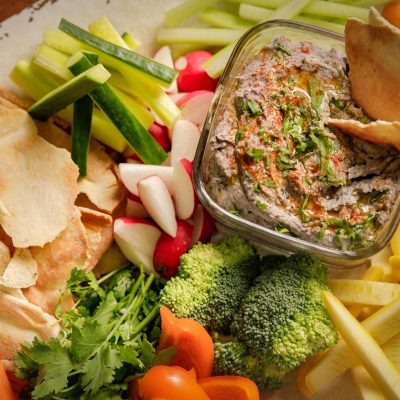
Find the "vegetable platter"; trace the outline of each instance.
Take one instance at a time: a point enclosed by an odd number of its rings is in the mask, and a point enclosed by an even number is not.
[[[163,380],[160,377],[163,374],[163,368],[173,368],[160,365],[172,360],[175,354],[174,352],[185,351],[179,347],[178,335],[174,337],[168,329],[174,326],[177,331],[180,324],[186,324],[173,316],[167,308],[161,308],[161,337],[158,344],[158,355],[152,360],[152,346],[157,346],[158,328],[153,331],[147,325],[157,318],[160,323],[160,317],[158,317],[158,297],[160,288],[166,282],[160,281],[154,275],[145,275],[144,272],[151,272],[155,270],[167,279],[176,274],[175,267],[168,266],[168,257],[164,255],[170,250],[167,238],[163,245],[158,246],[160,242],[159,239],[162,230],[162,239],[169,235],[174,238],[180,235],[187,241],[180,243],[185,249],[175,249],[175,252],[185,253],[193,245],[192,227],[187,222],[187,219],[196,226],[196,215],[200,215],[201,227],[195,242],[204,234],[203,229],[209,230],[207,233],[210,236],[214,226],[212,221],[206,221],[206,211],[200,205],[198,214],[194,213],[198,202],[193,190],[193,197],[191,202],[181,200],[183,198],[180,188],[173,180],[172,189],[164,181],[160,187],[160,177],[156,173],[140,177],[134,183],[132,188],[124,180],[131,170],[128,163],[125,168],[125,178],[124,178],[124,167],[120,168],[121,177],[132,196],[127,198],[133,208],[138,198],[141,206],[145,205],[148,212],[156,224],[141,222],[142,226],[133,229],[133,225],[137,225],[140,218],[136,215],[117,219],[114,224],[114,238],[124,254],[132,262],[142,265],[140,271],[135,273],[124,269],[119,272],[112,271],[101,278],[90,273],[86,275],[82,271],[73,270],[68,286],[72,293],[81,299],[77,303],[80,316],[65,313],[61,344],[58,341],[50,341],[49,344],[35,342],[32,351],[29,347],[24,347],[22,355],[17,358],[18,368],[28,370],[25,379],[33,378],[29,375],[39,364],[48,364],[46,368],[54,368],[36,389],[36,394],[42,391],[43,396],[51,396],[50,382],[64,389],[63,374],[74,383],[71,388],[71,394],[76,389],[84,388],[87,399],[104,383],[111,383],[115,371],[121,367],[122,362],[134,365],[134,356],[140,354],[142,360],[147,360],[146,369],[153,364],[153,370],[137,381],[139,395],[147,399],[145,392],[153,393],[149,398],[157,398],[156,389],[149,383],[153,379]],[[109,63],[118,70],[109,86],[106,82],[110,78],[110,73],[99,63],[99,54],[92,53],[89,42],[86,42],[87,46],[80,53],[70,52],[63,62],[66,68],[60,71],[61,75],[67,75],[68,84],[63,83],[60,92],[52,92],[53,96],[49,102],[46,96],[28,109],[31,116],[42,121],[74,102],[73,124],[72,123],[72,158],[79,168],[81,178],[87,175],[86,167],[91,168],[90,163],[87,159],[89,152],[87,118],[85,111],[92,117],[93,104],[99,107],[113,122],[125,139],[136,152],[126,156],[135,160],[135,156],[149,164],[163,164],[167,154],[162,149],[162,145],[154,136],[151,137],[146,130],[153,124],[154,116],[145,108],[148,104],[167,130],[169,128],[177,132],[172,134],[179,135],[178,130],[194,130],[192,142],[196,144],[198,139],[198,128],[192,124],[197,123],[201,128],[203,121],[192,121],[193,123],[183,120],[175,122],[174,108],[165,111],[162,106],[162,102],[151,103],[155,97],[153,92],[146,98],[145,89],[140,92],[145,102],[139,105],[146,111],[139,116],[129,117],[130,112],[126,112],[123,106],[118,108],[119,98],[125,99],[126,103],[129,96],[117,86],[129,78],[122,73],[128,67],[121,66],[120,61],[115,61],[115,54],[107,59],[100,49],[100,62],[105,63],[107,68],[111,66],[106,64],[111,59],[114,64]],[[139,53],[152,58],[161,44],[185,44],[185,40],[172,27],[178,23],[179,15],[173,15],[172,20],[164,20],[166,13],[181,2],[180,0],[77,0],[38,1],[34,7],[27,9],[0,24],[0,50],[3,55],[0,68],[0,85],[19,93],[22,91],[9,80],[10,71],[15,71],[15,67],[20,60],[30,59],[34,53],[37,58],[41,57],[35,47],[42,42],[44,30],[58,28],[85,42],[85,34],[78,27],[87,28],[94,21],[98,22],[105,15],[119,32],[127,32],[140,41]],[[233,48],[231,35],[237,35],[239,38],[244,31],[265,17],[257,16],[257,5],[262,4],[255,0],[249,1],[250,5],[240,8],[239,16],[212,10],[202,14],[203,20],[221,30],[218,33],[222,35],[219,42],[213,35],[212,28],[196,32],[196,29],[191,29],[190,19],[187,32],[193,42],[196,42],[196,35],[205,35],[201,44],[222,47],[221,56],[213,59],[209,66],[209,87],[206,88],[208,91],[208,102],[211,100],[209,92],[215,90],[216,80],[221,74],[221,62],[225,62]],[[357,304],[370,304],[363,302],[368,295],[363,294],[362,289],[371,289],[377,302],[371,306],[383,306],[390,302],[386,299],[398,296],[400,286],[394,283],[368,282],[364,284],[360,280],[355,283],[351,279],[358,279],[363,274],[363,268],[331,272],[329,285],[334,294],[337,295],[344,303],[351,304],[353,314],[357,313]],[[336,379],[329,378],[333,382],[312,397],[315,400],[353,400],[359,397],[349,370]],[[308,368],[314,372],[311,362],[299,374],[297,370],[289,374],[282,388],[261,393],[261,398],[270,400],[303,400],[307,398],[297,388],[302,384],[302,373],[307,374]],[[344,336],[344,334],[356,334],[360,332],[358,324],[352,325],[352,317],[348,318],[346,309],[332,295],[325,291],[325,301],[331,314],[337,316],[334,318],[338,331]],[[154,235],[154,243],[158,242],[155,252],[153,247],[154,259],[151,257],[150,262],[143,249],[130,249],[124,236],[126,233],[137,229],[139,243],[142,239],[139,234],[150,231],[149,236]],[[160,64],[157,65],[147,61],[142,64],[146,70],[146,79],[153,73],[151,79],[158,79],[164,87],[168,87],[175,77],[175,72],[169,68],[166,68]],[[208,377],[210,373],[201,374],[202,369],[194,363],[195,372],[189,371],[198,381],[195,385],[196,390],[213,390],[213,385],[216,385],[216,390],[218,391],[218,385],[222,385],[224,379],[213,384],[212,378]],[[178,161],[179,168],[175,169],[181,171],[181,178],[191,180],[191,164],[189,166],[183,151],[177,147],[177,152],[181,157],[174,159],[174,146],[172,145],[172,163]],[[136,326],[137,334],[140,336],[138,348],[133,347],[131,342],[121,332],[127,333],[136,316],[140,322]],[[314,10],[310,5],[308,14],[312,14],[305,17],[301,16],[298,19],[300,22],[311,23],[315,15],[319,16],[328,3],[323,0],[315,3],[322,3]],[[194,260],[199,250],[199,259],[203,258],[201,247],[192,249],[181,261],[181,265],[188,268],[188,275],[190,275],[190,265],[187,267],[185,263],[190,264],[192,255]],[[161,208],[167,211],[164,200],[169,200],[174,217],[172,222],[164,217],[160,211],[151,209],[163,203]],[[391,253],[387,249],[371,263],[380,265],[380,262],[387,264]],[[339,11],[344,13],[336,16],[339,19],[346,19],[351,2],[345,0],[340,2],[346,4]],[[341,33],[344,25],[327,22],[324,27]],[[107,112],[116,113],[129,121],[128,127],[124,124],[118,125],[118,117],[115,120]],[[170,295],[166,287],[161,291],[161,303],[168,306],[168,296]],[[359,286],[362,288],[356,291],[360,293],[360,301],[357,303],[351,293],[351,288]],[[306,5],[307,1],[287,1],[293,9]],[[185,90],[185,74],[180,74],[181,81],[178,84],[182,93],[191,89]],[[400,262],[399,249],[394,252],[395,261],[398,274]],[[374,270],[371,270],[369,275],[363,278],[368,281],[381,280],[374,276]],[[107,138],[102,142],[120,152],[126,147],[118,148],[118,143],[113,145],[107,142]],[[198,332],[198,336],[204,335],[203,328],[193,324],[192,329]],[[203,337],[204,343],[208,343],[208,349],[213,352],[211,338]],[[128,62],[137,63],[139,71],[143,60],[131,58]],[[362,374],[365,372],[362,367],[357,370],[356,367],[352,368],[352,374]],[[78,139],[80,142],[74,145],[74,129],[81,134]],[[383,294],[382,286],[385,289],[391,287],[393,290],[386,298]],[[280,12],[264,11],[266,17],[271,12],[274,17],[281,18]],[[54,312],[58,318],[61,315],[61,300]],[[261,267],[260,275],[268,275],[267,271],[271,266]],[[141,133],[144,135],[138,139],[129,135],[131,129],[138,135]],[[0,369],[0,386],[6,379],[3,370]],[[369,338],[363,329],[362,343],[368,343]],[[391,390],[388,378],[381,378],[388,390]],[[249,393],[255,388],[254,384],[246,387],[245,383],[241,389],[245,388]],[[124,45],[131,47],[129,37],[126,38],[123,35]],[[70,359],[78,360],[84,367],[77,367]],[[101,364],[99,360],[103,360],[102,369],[96,374],[96,367]],[[231,28],[230,32],[225,32],[228,35],[225,38],[222,31],[224,28]],[[236,317],[236,330],[239,331],[240,317]],[[217,287],[218,289],[225,288],[223,279]],[[277,1],[269,1],[273,8],[277,8]],[[126,282],[136,282],[132,288],[126,286]],[[178,375],[184,373],[177,367],[174,373]],[[187,84],[189,88],[194,83],[187,78]],[[385,373],[378,370],[376,376],[381,377]],[[292,11],[289,9],[281,10],[284,14]],[[327,289],[327,277],[325,272],[325,289]],[[114,358],[117,351],[122,358]],[[57,376],[57,368],[61,368],[60,376]],[[190,65],[191,62],[189,58],[183,61]],[[237,243],[238,254],[240,254],[240,244]],[[235,322],[226,329],[233,329]],[[174,292],[174,284],[171,285],[171,293]],[[333,367],[328,371],[334,375]],[[135,386],[130,384],[128,392]],[[400,233],[397,233],[397,241],[399,242]],[[205,323],[202,325],[214,331]],[[383,361],[386,357],[379,353]],[[378,353],[380,350],[379,346],[375,346]],[[175,219],[174,206],[178,220]],[[239,3],[235,0],[230,0],[232,3]],[[56,60],[48,56],[47,60]],[[214,290],[216,288],[206,288],[206,290]],[[91,338],[91,329],[95,332]],[[379,272],[381,267],[374,267]],[[118,76],[123,80],[118,82]],[[81,111],[75,113],[75,108]],[[152,120],[146,125],[146,120]],[[127,146],[122,137],[122,143]],[[200,269],[203,266],[195,264]],[[89,28],[90,33],[96,34]],[[101,30],[104,26],[99,28],[101,37]],[[98,140],[103,139],[95,135]],[[85,150],[79,152],[80,147]],[[93,122],[96,114],[93,113]],[[211,225],[205,228],[208,222]],[[158,266],[156,260],[160,259]],[[311,264],[314,262],[306,259]],[[290,278],[295,282],[295,277]],[[43,371],[36,372],[40,375]],[[243,18],[247,16],[247,22]],[[176,103],[179,106],[179,98]],[[235,238],[231,242],[235,244]],[[212,258],[208,264],[212,264]],[[77,375],[75,379],[70,377]],[[46,397],[46,398],[57,398],[57,397]],[[95,32],[96,27],[92,27]],[[197,49],[202,47],[197,45]],[[180,69],[176,63],[176,68]],[[249,279],[254,279],[253,275]],[[306,316],[310,320],[310,315]],[[206,369],[210,370],[210,365]],[[395,371],[393,376],[397,376]]]

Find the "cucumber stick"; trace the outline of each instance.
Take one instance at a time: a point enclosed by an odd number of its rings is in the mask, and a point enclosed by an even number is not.
[[[73,112],[72,133],[72,149],[71,154],[72,160],[76,163],[79,168],[80,176],[87,176],[87,164],[90,141],[90,135],[93,110],[93,100],[87,95],[74,102]]]
[[[137,119],[111,87],[107,84],[103,84],[92,91],[89,95],[97,105],[109,118],[122,134],[144,163],[155,164],[160,164],[166,159],[167,155],[156,141]],[[67,62],[67,66],[75,76],[91,68],[92,64],[84,53],[78,52]]]
[[[100,38],[108,41],[116,45],[126,49],[130,49],[129,47],[119,34],[117,31],[108,19],[106,16],[96,20],[89,24],[88,28],[88,32]]]
[[[45,71],[26,60],[20,60],[14,67],[10,75],[10,79],[25,92],[28,96],[34,100],[38,100],[56,88],[60,84],[55,80]],[[91,133],[96,139],[119,152],[123,152],[127,146],[127,142],[118,130],[99,109],[94,109],[92,121]],[[56,114],[72,124],[73,114],[72,106],[69,106]]]
[[[55,89],[43,97],[29,108],[28,111],[32,117],[43,120],[65,108],[70,104],[81,98],[100,85],[106,82],[111,75],[101,64],[98,64],[76,76]]]
[[[147,57],[138,54],[129,50],[116,45],[110,42],[100,38],[92,34],[64,19],[62,19],[59,25],[59,29],[88,46],[93,50],[95,50],[108,57],[105,57],[109,62],[111,58],[111,64],[118,66],[122,64],[126,65],[145,74],[156,82],[168,88],[177,76],[177,71],[153,60]]]
[[[135,50],[140,46],[140,42],[133,36],[128,32],[124,32],[122,35],[122,38],[129,48],[134,51]]]

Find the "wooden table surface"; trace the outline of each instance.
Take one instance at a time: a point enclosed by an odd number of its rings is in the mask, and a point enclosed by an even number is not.
[[[33,3],[38,2],[39,4],[44,3],[47,1],[45,0],[0,0],[0,22],[13,15],[18,13],[24,9],[25,8],[32,5]]]

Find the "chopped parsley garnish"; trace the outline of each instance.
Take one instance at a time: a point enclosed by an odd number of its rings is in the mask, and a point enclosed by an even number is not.
[[[241,214],[241,210],[235,209],[231,209],[233,210],[229,210],[229,214],[230,212],[231,214],[239,216]]]
[[[247,109],[250,113],[250,114],[254,116],[263,114],[263,112],[259,105],[254,101],[250,99],[246,101],[246,105]]]
[[[306,223],[310,222],[311,218],[310,216],[307,216],[306,209],[309,199],[310,195],[311,194],[307,193],[300,209],[300,214],[302,222]]]
[[[386,191],[374,191],[369,199],[369,204],[373,204],[379,202],[379,201],[382,197],[383,196],[388,192]]]
[[[340,100],[333,98],[331,98],[330,101],[331,104],[341,111],[343,111],[345,108],[343,102],[340,101]]]
[[[368,117],[367,116],[363,116],[360,120],[360,122],[364,124],[368,124],[370,121]]]
[[[262,160],[264,156],[264,151],[263,149],[249,148],[246,153],[249,157],[253,158],[256,162],[258,162]]]
[[[314,79],[310,78],[309,81],[309,91],[311,99],[311,106],[319,116],[320,107],[321,107],[324,96],[323,94],[317,94],[317,90]]]
[[[271,163],[271,156],[270,152],[268,152],[266,153],[265,162],[265,167],[266,169],[270,169]]]
[[[239,127],[235,136],[235,142],[236,144],[243,140],[245,138],[245,134],[243,130],[240,128]]]
[[[278,221],[275,226],[275,231],[276,231],[283,234],[287,234],[294,237],[297,237],[297,235],[290,230],[286,225]]]
[[[277,186],[277,184],[275,183],[273,179],[269,178],[268,178],[263,181],[263,182],[265,186],[270,187],[276,188]]]
[[[266,132],[265,128],[261,128],[258,132],[258,134],[267,144],[270,140],[270,138]]]
[[[285,53],[285,54],[291,56],[289,55],[293,55],[292,54],[291,50],[282,44],[282,43],[279,42],[275,44],[275,50],[278,51]]]
[[[259,182],[256,182],[254,186],[254,192],[256,193],[260,193],[261,191],[261,187]]]
[[[266,204],[258,200],[256,202],[256,206],[262,210],[264,211],[268,209],[266,208],[268,208]]]

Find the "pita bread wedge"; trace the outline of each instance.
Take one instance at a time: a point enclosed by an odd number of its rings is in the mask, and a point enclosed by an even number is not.
[[[113,222],[112,217],[107,214],[93,210],[88,208],[80,207],[81,216],[81,220],[86,230],[88,241],[88,258],[85,269],[90,270],[95,266],[112,242],[113,238]]]
[[[367,124],[363,124],[356,120],[327,119],[327,123],[343,131],[366,141],[376,144],[384,144],[393,146],[400,151],[400,122],[375,121]]]
[[[38,307],[21,298],[16,297],[10,294],[0,290],[0,359],[11,360],[15,354],[20,350],[22,342],[30,342],[36,337],[46,340],[58,335],[60,329],[56,319],[50,315],[45,313]]]
[[[400,120],[400,31],[392,27],[372,12],[372,24],[368,24],[356,19],[349,19],[345,27],[346,53],[350,69],[349,75],[351,86],[352,97],[361,108],[371,117],[377,120],[396,121]]]
[[[0,242],[0,275],[1,277],[4,272],[11,259],[10,252],[9,248],[1,241]]]
[[[65,288],[73,267],[81,268],[85,268],[88,260],[88,241],[85,227],[81,221],[81,215],[78,209],[75,208],[73,217],[65,230],[53,241],[47,244],[43,247],[33,247],[30,249],[33,257],[37,263],[38,267],[38,278],[35,286],[24,290],[24,294],[29,301],[38,306],[44,311],[53,314],[58,303],[61,295]],[[72,299],[65,297],[66,303],[65,308],[72,306]]]
[[[33,258],[31,253],[29,249],[22,249],[18,248],[14,253],[11,259],[4,272],[0,277],[0,284],[8,288],[15,289],[20,289],[30,287],[36,284],[37,276],[38,274],[37,269],[37,263]]]
[[[89,151],[88,164],[88,176],[79,179],[79,192],[87,196],[91,203],[101,211],[111,214],[126,199],[126,192],[119,178],[116,165],[109,155],[105,152],[104,147],[92,139]],[[58,147],[71,151],[71,136],[53,124],[48,122],[43,122],[37,121],[36,123],[41,136],[49,142]]]
[[[38,135],[34,122],[27,113],[0,97],[0,152],[2,156],[0,166],[0,224],[4,230],[11,238],[15,247],[24,248],[32,246],[41,246],[53,240],[68,224],[73,214],[74,204],[78,191],[77,179],[78,175],[78,169],[72,161],[69,153],[50,144]]]

